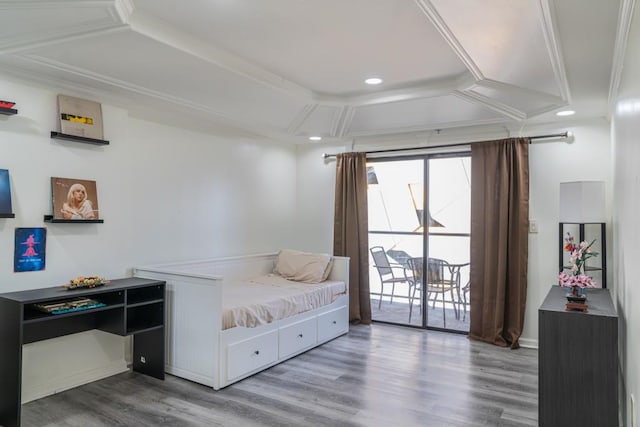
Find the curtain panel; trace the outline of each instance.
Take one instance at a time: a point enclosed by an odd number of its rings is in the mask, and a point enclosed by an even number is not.
[[[518,341],[523,329],[527,287],[529,193],[529,138],[513,138],[472,144],[471,244],[470,299],[471,307],[470,338],[515,349],[519,347]]]
[[[351,321],[367,324],[371,324],[371,310],[369,290],[368,241],[368,215],[367,190],[366,153],[345,153],[337,155],[335,197],[334,236],[334,255],[350,257],[349,296],[349,317]]]

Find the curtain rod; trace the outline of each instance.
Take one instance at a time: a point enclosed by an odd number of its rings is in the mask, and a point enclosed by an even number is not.
[[[372,151],[366,151],[366,154],[372,154],[385,153],[396,152],[411,151],[427,149],[443,148],[463,146],[469,146],[471,142],[465,143],[444,144],[422,147],[409,147],[393,149],[376,150]],[[566,131],[561,133],[541,135],[526,137],[532,140],[537,139],[560,138],[567,138],[571,136],[570,132]],[[329,158],[336,157],[336,154],[323,153],[322,156],[325,159]],[[476,142],[482,142],[481,140]]]

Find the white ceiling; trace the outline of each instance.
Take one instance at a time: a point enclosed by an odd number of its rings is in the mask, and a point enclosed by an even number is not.
[[[124,106],[132,115],[205,129],[263,136],[291,142],[306,142],[309,135],[321,135],[325,141],[349,141],[385,135],[417,134],[441,129],[485,125],[509,127],[555,120],[555,112],[566,107],[576,110],[577,119],[608,115],[608,98],[616,67],[614,58],[620,0],[155,0],[0,0],[0,70],[25,79],[42,82]],[[362,82],[369,76],[383,77],[384,84],[372,88]]]

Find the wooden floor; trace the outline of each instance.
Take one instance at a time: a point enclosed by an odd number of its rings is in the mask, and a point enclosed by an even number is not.
[[[349,334],[217,392],[211,389],[173,376],[161,381],[135,373],[121,374],[23,405],[23,426],[376,426],[537,426],[537,351],[529,349],[510,350],[468,340],[466,336],[376,324],[372,326],[352,325]]]

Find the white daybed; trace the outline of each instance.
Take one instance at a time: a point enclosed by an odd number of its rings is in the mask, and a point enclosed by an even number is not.
[[[335,257],[327,281],[344,282],[345,292],[327,305],[255,327],[241,327],[223,328],[223,288],[245,280],[271,274],[278,254],[263,254],[138,267],[134,269],[134,276],[167,281],[166,326],[166,355],[165,372],[209,386],[217,390],[348,332],[349,258]]]

